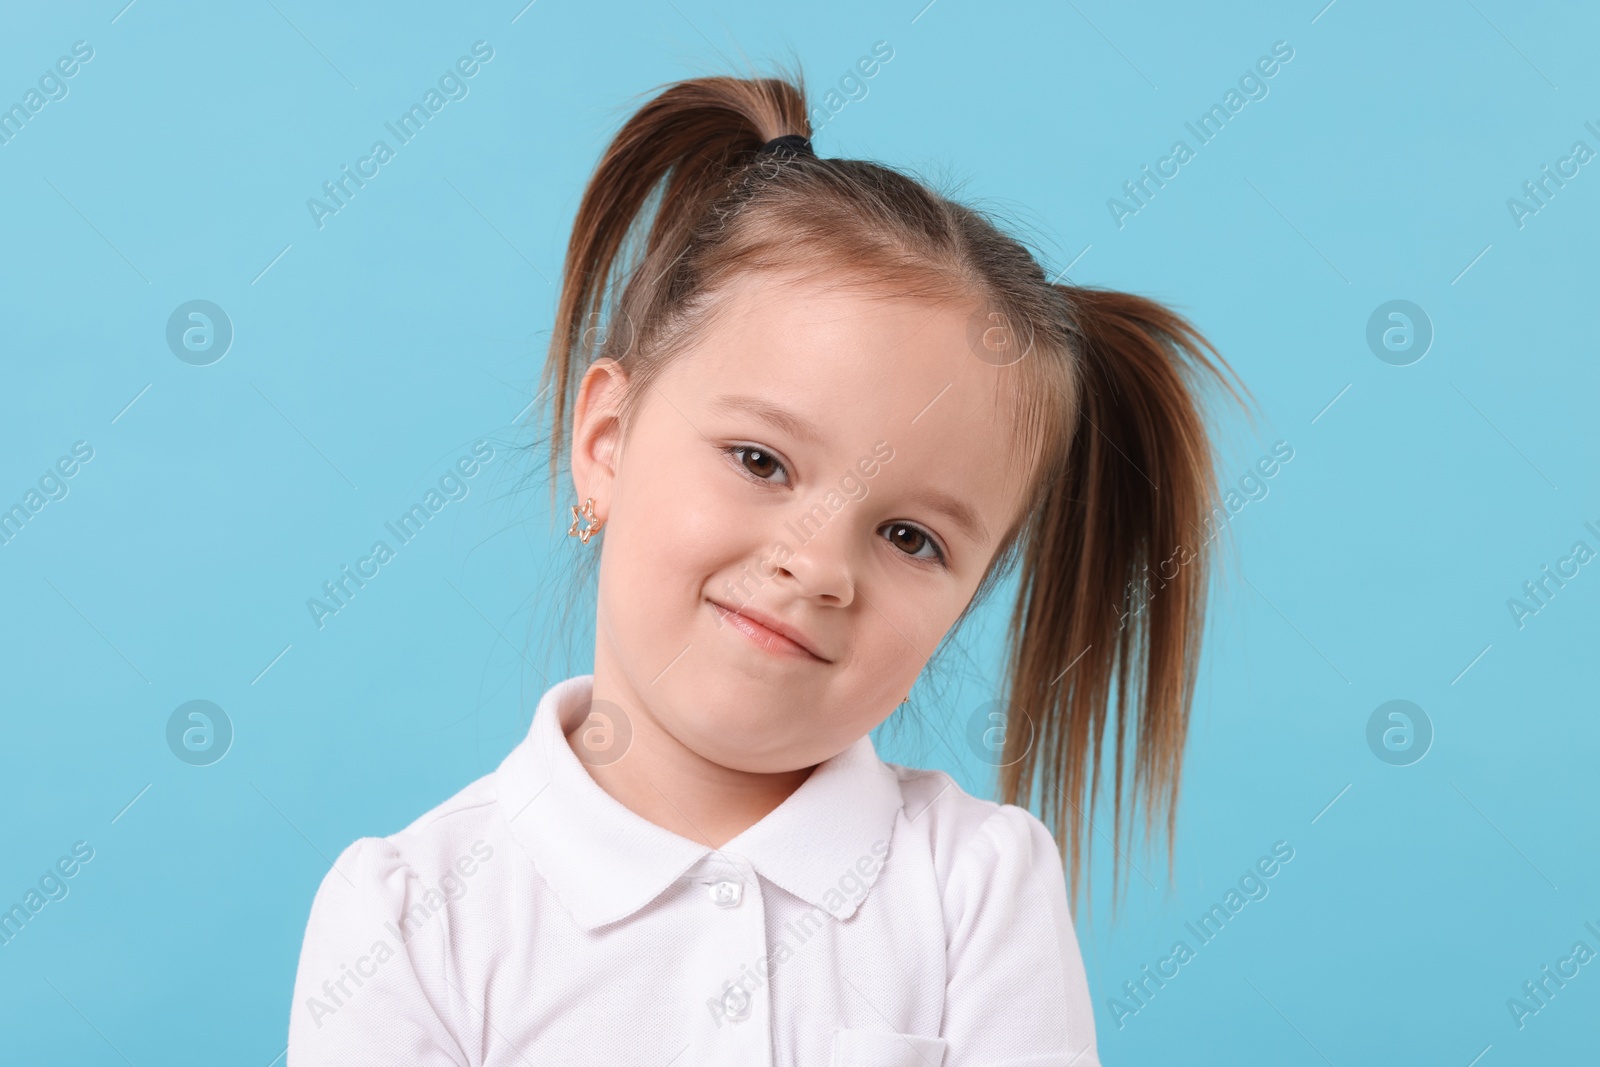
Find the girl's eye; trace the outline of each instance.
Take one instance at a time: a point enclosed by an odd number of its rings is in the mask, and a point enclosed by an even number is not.
[[[768,450],[755,445],[736,445],[723,450],[734,459],[744,471],[758,480],[775,484],[787,484],[788,479],[787,470],[775,454]]]
[[[945,558],[944,554],[932,537],[919,527],[903,522],[894,522],[879,529],[891,544],[909,557],[943,563]]]

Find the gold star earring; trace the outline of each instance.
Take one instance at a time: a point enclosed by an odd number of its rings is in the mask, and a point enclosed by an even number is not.
[[[568,531],[569,536],[577,536],[582,544],[587,545],[591,537],[600,530],[605,520],[598,519],[595,512],[593,498],[585,498],[583,505],[572,505],[570,509],[572,514],[572,523]],[[587,523],[585,527],[580,529],[580,522]]]

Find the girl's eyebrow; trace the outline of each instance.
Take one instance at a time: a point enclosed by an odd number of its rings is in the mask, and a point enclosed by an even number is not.
[[[807,422],[794,413],[783,407],[760,398],[745,395],[725,394],[712,398],[710,404],[716,410],[744,413],[768,423],[798,440],[817,446],[822,444],[820,437]]]
[[[989,535],[987,527],[976,511],[963,501],[940,490],[929,488],[919,494],[926,506],[947,516],[971,539],[978,542],[987,542]]]

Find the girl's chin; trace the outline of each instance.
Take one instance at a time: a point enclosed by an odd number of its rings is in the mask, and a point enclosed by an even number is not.
[[[739,770],[772,772],[790,769],[796,753],[815,743],[814,733],[800,728],[809,718],[789,700],[776,701],[770,689],[762,694],[763,687],[732,686],[695,689],[670,731],[679,742],[714,763]]]

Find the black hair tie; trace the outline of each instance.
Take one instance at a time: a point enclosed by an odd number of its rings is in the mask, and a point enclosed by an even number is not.
[[[763,154],[784,154],[797,156],[801,155],[815,157],[814,151],[809,141],[805,136],[796,134],[778,136],[762,145],[759,152]]]

